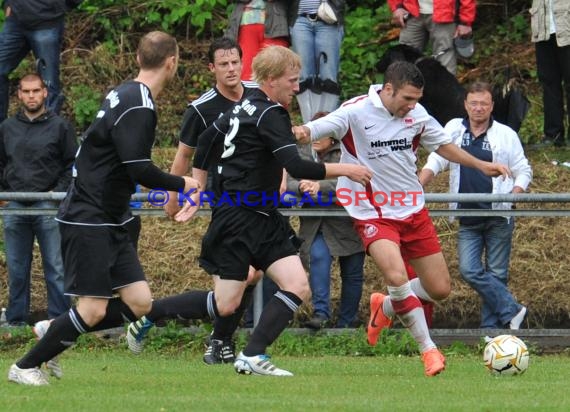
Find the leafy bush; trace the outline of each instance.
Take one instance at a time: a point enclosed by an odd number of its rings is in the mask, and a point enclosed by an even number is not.
[[[381,30],[390,20],[391,12],[386,4],[375,9],[368,7],[359,6],[347,13],[345,20],[345,37],[342,44],[339,79],[342,89],[341,99],[347,99],[367,92],[368,86],[373,83],[378,83],[381,76],[376,72],[375,65],[390,44],[390,41],[382,45],[381,38]]]
[[[105,40],[117,39],[124,33],[139,28],[158,28],[171,33],[177,32],[180,27],[185,27],[188,36],[191,27],[194,34],[199,35],[206,29],[209,24],[214,24],[215,12],[226,14],[227,0],[197,0],[193,1],[187,0],[154,0],[142,2],[131,0],[86,0],[79,6],[81,10],[93,16],[96,24],[101,27]]]
[[[67,96],[69,105],[72,107],[76,124],[78,130],[83,130],[91,123],[100,107],[102,95],[98,91],[93,89],[87,85],[80,84],[78,85],[74,85],[70,87],[70,94]]]

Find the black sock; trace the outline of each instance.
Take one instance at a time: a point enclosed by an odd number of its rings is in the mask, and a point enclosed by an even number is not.
[[[244,356],[253,356],[265,353],[267,347],[273,343],[293,318],[294,314],[302,302],[298,296],[291,292],[280,290],[273,296],[265,306],[262,312],[258,323],[254,330],[246,347],[243,351]]]
[[[26,369],[37,367],[56,356],[74,344],[79,336],[83,333],[86,333],[89,329],[78,313],[74,306],[69,311],[61,315],[52,321],[44,337],[38,341],[36,345],[21,359],[16,364],[19,368]]]
[[[232,339],[234,333],[237,328],[245,310],[248,308],[252,300],[255,285],[249,285],[244,291],[240,305],[233,314],[225,317],[217,317],[214,321],[214,328],[211,337],[215,339],[227,341]]]
[[[103,330],[115,327],[122,326],[126,321],[133,322],[137,320],[136,316],[126,304],[119,297],[115,298],[109,299],[105,316],[99,323],[89,329],[89,332]]]
[[[212,291],[190,291],[177,295],[171,296],[161,299],[153,301],[151,310],[145,317],[151,321],[155,322],[161,319],[174,319],[178,318],[187,319],[201,319],[209,316],[212,320],[219,315],[215,303],[214,295]]]

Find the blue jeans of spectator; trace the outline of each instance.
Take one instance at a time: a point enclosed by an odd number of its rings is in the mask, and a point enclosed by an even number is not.
[[[23,323],[27,321],[30,309],[31,268],[34,237],[38,241],[41,254],[45,280],[47,288],[48,318],[53,319],[70,308],[70,299],[64,295],[64,273],[61,252],[59,227],[53,216],[11,215],[4,215],[4,236],[9,286],[9,301],[6,313],[8,323]],[[24,208],[55,208],[55,203],[47,201],[36,202],[29,206],[13,201],[6,206],[7,209]]]
[[[290,29],[290,33],[292,49],[300,56],[302,62],[300,77],[301,82],[307,79],[318,75],[321,80],[331,80],[337,83],[337,78],[340,62],[340,53],[341,45],[344,35],[344,30],[342,26],[336,24],[332,25],[327,24],[319,20],[313,21],[306,17],[298,16],[294,24]],[[317,59],[320,59],[319,72],[317,72]],[[326,60],[320,56],[322,52],[326,54]]]
[[[58,114],[64,98],[61,93],[60,82],[60,52],[63,36],[64,25],[63,21],[56,23],[53,27],[35,30],[28,30],[13,17],[7,17],[0,35],[0,122],[4,120],[7,116],[9,104],[9,75],[27,55],[31,49],[36,60],[41,61],[38,65],[39,73],[46,84],[48,89],[47,107]]]
[[[351,327],[357,317],[362,293],[363,281],[363,268],[365,256],[364,252],[339,257],[339,261],[341,276],[341,288],[340,307],[336,327]],[[312,293],[312,302],[315,314],[330,319],[331,315],[330,300],[331,271],[333,259],[323,236],[319,231],[313,241],[310,251],[310,273],[309,280]]]
[[[507,287],[512,239],[514,224],[514,218],[493,217],[487,218],[481,217],[481,223],[473,225],[459,225],[458,241],[459,269],[462,277],[480,296],[482,300],[481,315],[481,328],[503,328],[519,312],[521,308]]]

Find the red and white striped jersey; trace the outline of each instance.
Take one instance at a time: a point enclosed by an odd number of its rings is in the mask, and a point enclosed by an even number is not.
[[[361,164],[369,168],[373,173],[372,179],[366,187],[345,177],[338,178],[337,187],[337,198],[353,218],[364,220],[377,218],[404,219],[424,208],[424,194],[416,173],[416,151],[420,143],[429,152],[437,150],[440,145],[451,143],[451,138],[434,118],[419,104],[403,118],[393,116],[384,106],[379,95],[383,85],[372,85],[367,95],[356,97],[346,102],[336,110],[325,117],[308,123],[312,140],[317,140],[322,137],[331,136],[341,141],[341,163]]]

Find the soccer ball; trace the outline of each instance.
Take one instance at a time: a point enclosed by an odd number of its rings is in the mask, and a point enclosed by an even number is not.
[[[522,374],[527,370],[529,363],[529,352],[525,343],[520,339],[512,335],[500,335],[487,342],[484,351],[484,362],[487,369],[494,375],[518,375]]]

